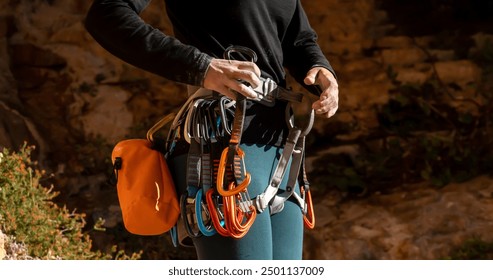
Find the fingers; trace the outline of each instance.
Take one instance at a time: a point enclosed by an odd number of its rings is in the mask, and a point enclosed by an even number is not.
[[[320,97],[320,99],[316,101],[312,104],[312,107],[318,115],[328,118],[332,117],[336,112],[338,109],[338,94],[334,92],[324,91]]]
[[[260,85],[260,81],[259,77],[261,76],[261,72],[259,68],[255,63],[251,62],[245,62],[239,61],[238,64],[238,69],[239,69],[243,70],[241,74],[241,76],[245,78],[246,79],[239,79],[246,81],[251,84],[254,88]]]
[[[257,97],[257,95],[251,86],[244,84],[241,80],[229,79],[225,81],[225,86],[228,90],[229,91],[234,93],[238,93],[248,98],[253,98]]]
[[[223,84],[218,84],[216,87],[212,88],[214,89],[210,88],[211,89],[234,100],[236,100],[237,93],[238,94],[240,94],[248,98],[256,98],[257,96],[257,92],[256,94],[252,87],[246,85],[239,81],[231,79],[225,79]]]
[[[319,85],[322,90],[319,100],[315,101],[312,106],[316,113],[324,117],[329,118],[333,116],[338,109],[339,98],[338,97],[339,93],[337,81],[332,73],[326,69],[321,67],[315,67],[310,70],[305,77],[304,82],[308,85]]]
[[[259,86],[261,82],[260,79],[260,70],[256,64],[252,62],[217,59],[213,59],[211,63],[204,79],[204,87],[215,91],[234,99],[237,93],[250,98],[253,98],[257,96],[253,89],[255,87]]]

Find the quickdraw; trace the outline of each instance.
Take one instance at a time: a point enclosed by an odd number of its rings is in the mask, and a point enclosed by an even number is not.
[[[187,189],[180,198],[181,215],[185,230],[190,237],[210,236],[217,234],[227,237],[241,238],[247,233],[254,222],[257,214],[269,207],[272,215],[283,210],[284,202],[291,197],[299,204],[304,216],[305,227],[313,228],[315,223],[312,200],[304,168],[304,153],[305,137],[311,129],[314,117],[312,109],[308,123],[303,129],[295,125],[290,105],[286,109],[286,119],[289,125],[289,134],[283,152],[270,183],[262,194],[252,200],[247,190],[251,182],[251,176],[245,165],[245,153],[240,147],[246,104],[246,98],[240,94],[233,100],[204,89],[200,89],[191,96],[180,110],[174,120],[167,138],[168,153],[172,152],[176,141],[182,136],[190,145],[187,162]],[[267,106],[273,106],[277,98],[290,102],[301,102],[302,95],[285,90],[269,79],[262,79],[263,84],[253,90],[259,95],[253,100]],[[247,48],[234,46],[225,51],[224,58],[231,60],[234,53],[255,62],[256,53]],[[288,161],[292,158],[286,191],[279,191],[279,185],[287,169]],[[294,191],[297,182],[300,187],[300,194]],[[176,244],[176,228],[173,233]]]

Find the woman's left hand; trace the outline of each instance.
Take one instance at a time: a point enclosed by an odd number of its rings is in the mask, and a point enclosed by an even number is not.
[[[316,113],[328,118],[332,117],[336,112],[338,108],[339,94],[338,85],[337,81],[334,76],[330,71],[325,68],[321,67],[315,67],[309,70],[304,80],[306,85],[319,85],[322,91],[319,100],[315,101],[312,106]]]

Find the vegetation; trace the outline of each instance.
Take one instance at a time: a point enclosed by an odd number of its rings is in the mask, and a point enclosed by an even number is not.
[[[59,206],[52,201],[58,194],[53,191],[53,187],[47,188],[41,185],[46,173],[36,168],[36,163],[31,161],[30,155],[33,147],[24,146],[17,152],[11,152],[5,148],[0,154],[0,230],[9,237],[9,241],[20,245],[26,252],[22,258],[47,259],[93,260],[102,259],[137,259],[141,256],[137,252],[129,256],[122,251],[118,251],[115,245],[110,252],[93,251],[92,242],[89,235],[83,231],[85,224],[85,214],[72,212],[64,206]]]
[[[485,242],[479,239],[474,238],[469,240],[468,240],[456,248],[451,251],[450,256],[446,259],[457,260],[489,260],[493,259],[493,242]]]

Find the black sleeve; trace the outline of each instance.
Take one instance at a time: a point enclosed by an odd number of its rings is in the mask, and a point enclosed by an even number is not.
[[[283,41],[284,63],[289,72],[297,82],[306,87],[303,81],[308,71],[312,68],[318,66],[326,68],[335,75],[335,72],[320,48],[317,42],[317,34],[311,27],[305,12],[299,0],[297,2],[297,7],[289,26],[284,40]],[[318,94],[311,86],[306,88],[313,93]]]
[[[99,44],[109,52],[130,64],[177,82],[198,86],[202,85],[204,76],[209,65],[211,57],[192,46],[183,44],[175,38],[167,35],[146,23],[140,18],[139,13],[149,4],[150,0],[94,0],[85,20],[85,26],[88,31]]]

